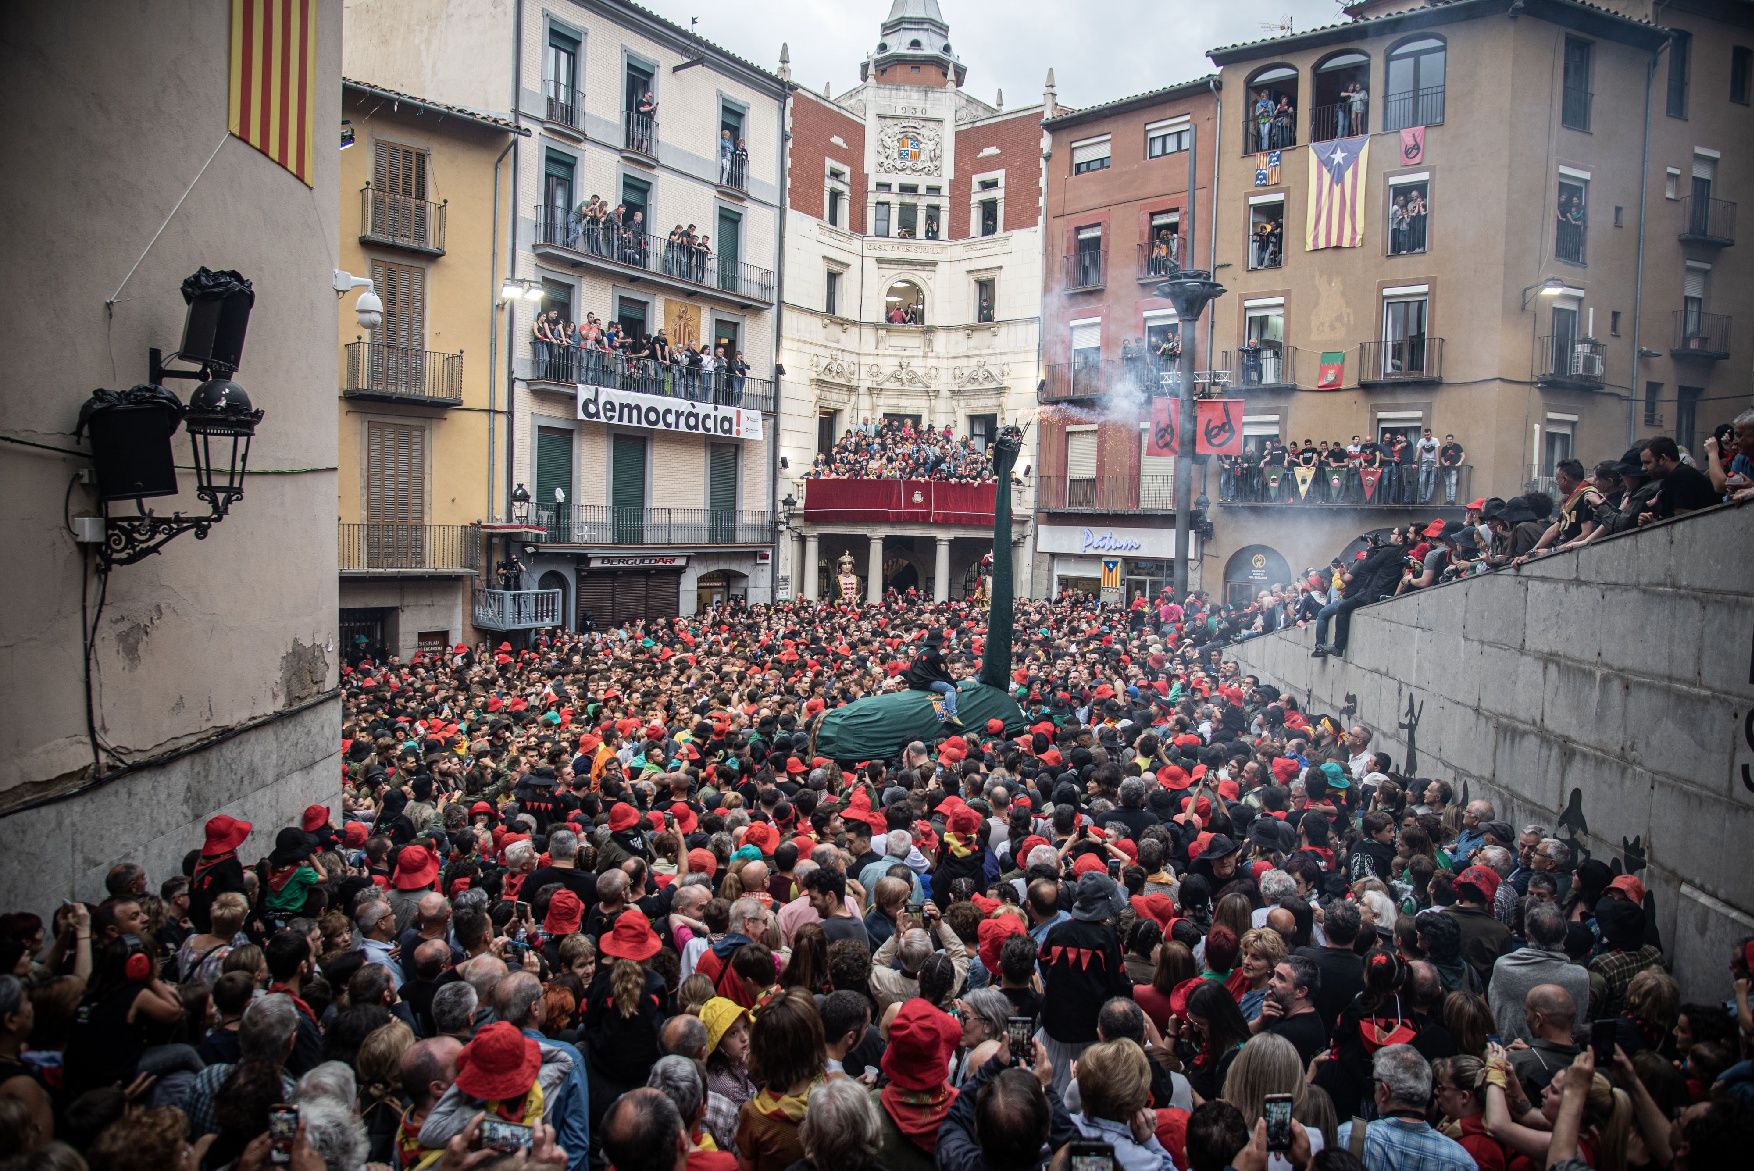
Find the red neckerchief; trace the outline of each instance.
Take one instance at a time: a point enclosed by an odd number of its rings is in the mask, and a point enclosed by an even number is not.
[[[269,985],[267,990],[268,994],[282,993],[288,996],[294,1004],[296,1008],[314,1023],[317,1023],[317,1018],[310,1006],[284,983],[274,982]]]
[[[946,1084],[929,1091],[906,1091],[892,1084],[880,1090],[880,1099],[884,1110],[901,1134],[915,1147],[929,1154],[934,1153],[939,1129],[959,1092]]]
[[[396,1135],[396,1144],[400,1158],[398,1166],[409,1168],[415,1167],[425,1155],[426,1151],[419,1140],[419,1134],[424,1121],[424,1114],[417,1119],[411,1106],[403,1115]]]
[[[300,867],[301,863],[294,863],[289,866],[277,868],[268,868],[266,877],[270,889],[277,892],[283,889]]]

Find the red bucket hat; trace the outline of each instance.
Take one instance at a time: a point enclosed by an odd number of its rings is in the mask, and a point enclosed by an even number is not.
[[[579,896],[569,889],[563,888],[556,892],[550,901],[542,929],[548,936],[565,936],[579,932],[585,907]]]
[[[481,1101],[517,1099],[528,1093],[534,1084],[541,1065],[540,1048],[535,1040],[526,1036],[515,1026],[507,1022],[495,1022],[484,1027],[458,1055],[458,1070],[455,1084],[460,1092]]]
[[[599,939],[599,951],[606,956],[640,962],[650,958],[662,947],[652,929],[646,915],[637,909],[629,908],[616,919],[613,929]]]
[[[253,824],[222,813],[209,819],[204,827],[205,841],[200,855],[204,857],[215,857],[235,850],[247,837],[253,828]]]
[[[634,807],[624,802],[617,802],[611,808],[608,822],[611,832],[621,832],[635,828],[640,822],[640,815]]]
[[[1011,937],[1025,934],[1025,926],[1015,915],[1006,914],[981,920],[978,926],[978,951],[982,962],[991,973],[998,973],[1000,966],[1000,953],[1006,941]]]
[[[882,1071],[899,1090],[914,1092],[931,1091],[943,1085],[948,1075],[950,1059],[961,1038],[961,1029],[956,1020],[923,998],[916,997],[905,1002],[890,1026],[889,1041],[881,1062]]]
[[[409,891],[432,885],[438,877],[440,866],[437,856],[422,845],[410,845],[403,848],[398,856],[392,884],[396,890]]]
[[[318,804],[312,804],[305,809],[301,818],[301,829],[308,833],[314,833],[328,825],[330,816],[330,810],[326,805]]]

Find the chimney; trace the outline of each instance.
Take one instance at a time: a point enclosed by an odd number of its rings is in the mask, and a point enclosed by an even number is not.
[[[1044,118],[1053,117],[1057,112],[1057,101],[1054,69],[1049,67],[1044,84],[1043,98]]]
[[[996,90],[995,107],[997,110],[1002,111],[1004,107],[1004,100],[1002,88]]]
[[[782,81],[790,82],[791,78],[791,73],[789,51],[789,43],[782,42],[779,57],[779,65],[777,74]]]

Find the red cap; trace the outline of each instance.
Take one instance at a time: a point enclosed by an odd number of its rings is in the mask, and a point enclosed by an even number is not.
[[[1456,880],[1456,886],[1469,885],[1474,886],[1484,897],[1483,901],[1488,904],[1494,903],[1501,880],[1498,874],[1488,866],[1474,865],[1463,870]]]
[[[1627,899],[1635,905],[1642,906],[1646,892],[1644,884],[1636,876],[1629,874],[1622,874],[1610,881],[1606,889],[1612,891],[1617,891],[1625,895]]]

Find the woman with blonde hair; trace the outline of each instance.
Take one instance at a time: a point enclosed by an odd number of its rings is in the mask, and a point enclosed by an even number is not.
[[[1232,992],[1238,996],[1239,1007],[1245,1020],[1252,1021],[1259,1017],[1267,994],[1268,982],[1276,965],[1287,957],[1288,950],[1283,937],[1274,929],[1262,927],[1247,930],[1240,938],[1241,963],[1233,977]]]
[[[1076,1079],[1082,1109],[1071,1118],[1082,1137],[1112,1144],[1116,1166],[1123,1168],[1173,1167],[1170,1157],[1153,1133],[1142,1142],[1135,1137],[1134,1122],[1141,1113],[1149,1108],[1151,1073],[1148,1060],[1139,1046],[1128,1039],[1093,1043],[1078,1057]]]
[[[1241,1111],[1246,1128],[1252,1133],[1255,1123],[1264,1117],[1264,1103],[1268,1095],[1291,1094],[1293,1116],[1308,1129],[1312,1155],[1323,1150],[1324,1140],[1317,1112],[1312,1110],[1302,1062],[1294,1044],[1277,1034],[1265,1033],[1253,1037],[1241,1048],[1226,1074],[1220,1097]],[[1276,1153],[1269,1158],[1269,1171],[1290,1171],[1291,1164]]]
[[[251,942],[242,929],[249,915],[249,904],[243,895],[235,892],[225,892],[214,898],[210,911],[210,931],[193,934],[183,942],[175,956],[178,984],[198,979],[210,989],[221,973],[221,965],[233,949]]]
[[[1528,1103],[1503,1047],[1489,1043],[1486,1075],[1485,1125],[1487,1133],[1536,1166],[1544,1166],[1567,1078],[1555,1077],[1544,1090],[1539,1108]],[[1633,1125],[1633,1107],[1625,1091],[1615,1088],[1601,1072],[1592,1075],[1577,1138],[1577,1156],[1595,1171],[1627,1171],[1627,1142]]]
[[[401,1061],[404,1054],[416,1041],[412,1032],[402,1021],[391,1021],[366,1036],[355,1056],[354,1064],[358,1085],[358,1111],[366,1130],[370,1161],[393,1164],[397,1137],[402,1119],[401,1094]]]

